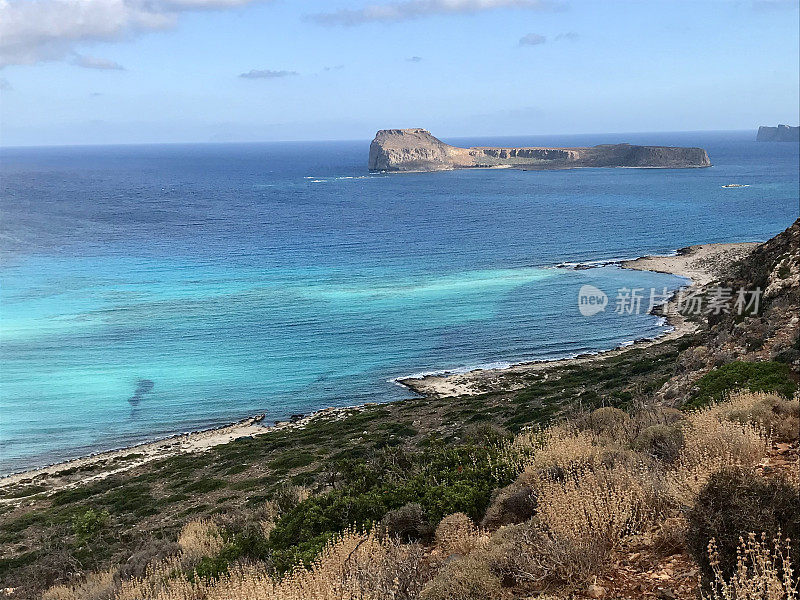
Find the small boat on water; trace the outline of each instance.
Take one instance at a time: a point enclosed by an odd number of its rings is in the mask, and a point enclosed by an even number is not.
[[[724,188],[738,188],[749,187],[749,184],[737,184],[733,183],[735,184],[727,184],[720,187]]]

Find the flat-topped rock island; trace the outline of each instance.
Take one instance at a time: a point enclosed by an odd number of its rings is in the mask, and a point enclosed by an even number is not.
[[[688,147],[645,146],[625,144],[612,144],[587,147],[524,147],[520,148],[480,147],[462,148],[446,144],[424,129],[413,128],[409,129],[390,129],[378,131],[370,146],[369,159],[369,171],[402,172],[420,172],[472,168],[516,168],[526,170],[596,167],[681,168],[697,168],[712,166],[704,148]]]

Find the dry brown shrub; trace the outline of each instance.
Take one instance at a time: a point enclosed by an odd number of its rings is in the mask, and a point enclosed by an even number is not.
[[[199,588],[187,579],[180,557],[172,556],[148,566],[144,575],[121,582],[114,600],[201,600],[204,596]]]
[[[530,586],[537,590],[582,587],[589,579],[607,555],[607,546],[592,539],[577,539],[549,531],[534,519],[526,523],[502,527],[492,536],[486,549],[480,552],[494,571],[512,579],[519,585]]]
[[[470,518],[465,513],[454,513],[443,518],[439,523],[435,532],[435,540],[437,548],[446,556],[453,554],[467,555],[476,548],[485,544],[487,538],[480,529],[476,527]]]
[[[281,513],[287,512],[311,496],[311,489],[305,486],[290,484],[284,484],[276,491],[273,497],[273,501]]]
[[[422,590],[419,596],[421,600],[495,600],[503,597],[503,592],[500,580],[491,570],[487,562],[478,557],[472,555],[447,563],[437,574]]]
[[[769,431],[775,440],[789,442],[797,440],[800,433],[800,399],[796,398],[790,400],[773,393],[755,392],[737,392],[730,395],[726,401],[712,406],[710,410],[720,418],[745,424],[749,423],[761,426],[764,430]]]
[[[42,600],[110,600],[114,595],[115,588],[114,575],[115,569],[98,573],[90,573],[81,581],[66,585],[58,585],[51,588],[43,594]]]
[[[429,542],[433,536],[434,530],[422,506],[417,503],[408,503],[398,508],[387,512],[381,520],[379,527],[380,533],[405,542],[415,542],[420,541]]]
[[[617,408],[611,407],[601,407],[593,411],[587,415],[579,419],[577,424],[580,429],[590,431],[602,439],[603,438],[617,442],[622,442],[628,439],[631,429],[631,418],[627,413]]]
[[[675,408],[656,405],[652,405],[643,407],[631,416],[632,428],[637,434],[647,428],[653,426],[664,425],[669,426],[676,425],[682,422],[686,419],[686,413]]]
[[[212,556],[218,553],[222,548],[224,544],[220,530],[215,521],[205,519],[190,521],[182,529],[178,537],[178,543],[185,557],[190,560],[197,560],[205,556]]]
[[[563,476],[566,472],[596,464],[603,448],[595,444],[591,433],[584,431],[579,431],[569,426],[559,425],[538,433],[533,437],[529,434],[525,434],[515,441],[516,445],[523,447],[527,445],[533,450],[532,454],[526,459],[525,468],[517,483],[530,485],[544,475],[555,479]]]
[[[690,506],[699,492],[706,483],[711,474],[724,468],[735,466],[748,467],[756,464],[765,456],[770,444],[770,437],[759,423],[731,421],[727,418],[729,409],[734,404],[723,402],[690,414],[684,429],[684,445],[672,469],[667,472],[666,479],[673,501],[682,506]]]
[[[679,455],[683,445],[683,433],[680,427],[675,425],[651,425],[640,432],[633,441],[632,447],[636,450],[663,462],[670,463],[674,461]]]
[[[770,545],[763,533],[759,540],[752,532],[745,543],[743,539],[738,550],[737,570],[729,580],[725,578],[716,560],[717,548],[714,539],[710,541],[708,551],[710,560],[715,577],[708,594],[703,594],[703,600],[795,600],[798,596],[798,582],[794,574],[790,558],[791,551],[790,540],[774,539]]]
[[[534,485],[538,496],[538,518],[549,530],[566,537],[583,540],[595,539],[612,546],[616,545],[623,536],[639,532],[651,524],[659,515],[659,501],[650,474],[644,468],[638,472],[618,466],[610,468],[605,467],[570,469],[561,480],[554,480],[543,477]]]

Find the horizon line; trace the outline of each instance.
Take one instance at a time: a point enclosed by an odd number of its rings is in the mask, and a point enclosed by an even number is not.
[[[0,143],[0,150],[29,149],[110,147],[167,146],[212,145],[232,145],[283,144],[316,142],[320,143],[333,142],[370,142],[371,138],[304,138],[299,139],[248,141],[189,141],[135,142],[83,143],[41,144],[27,144],[7,145]],[[562,136],[613,135],[625,135],[693,133],[725,133],[758,131],[760,125],[754,128],[732,129],[693,129],[604,132],[600,131],[575,133],[532,133],[493,135],[444,135],[436,137],[452,139],[509,138],[524,137]]]

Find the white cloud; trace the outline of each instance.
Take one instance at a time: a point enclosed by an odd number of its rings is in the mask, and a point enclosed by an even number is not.
[[[533,33],[528,33],[519,40],[519,46],[532,46],[544,44],[546,41],[546,37],[539,34]]]
[[[112,60],[96,57],[81,55],[77,55],[73,61],[75,65],[86,68],[102,70],[126,70],[123,66]]]
[[[125,38],[143,32],[163,29],[175,26],[181,13],[189,10],[220,9],[246,4],[252,0],[0,0],[0,67],[12,64],[32,64],[40,61],[62,59],[74,52],[75,46],[83,42],[111,41]]]
[[[279,70],[257,70],[253,69],[248,72],[240,74],[238,77],[250,79],[273,79],[293,76],[297,76],[299,73],[295,71]]]
[[[373,22],[395,22],[437,15],[473,13],[504,8],[518,8],[544,10],[562,9],[564,4],[551,0],[402,0],[383,4],[371,4],[359,9],[343,9],[333,12],[308,15],[308,19],[324,25],[340,25],[349,26]]]

